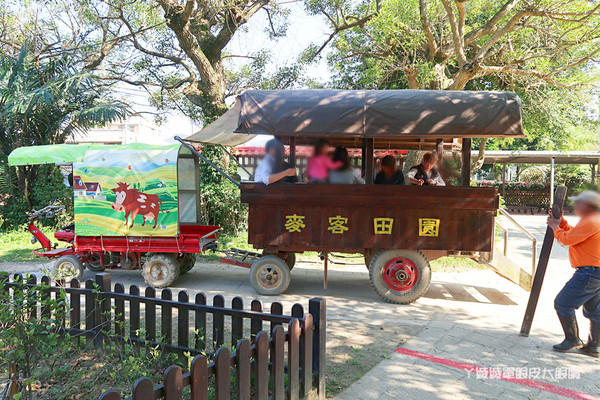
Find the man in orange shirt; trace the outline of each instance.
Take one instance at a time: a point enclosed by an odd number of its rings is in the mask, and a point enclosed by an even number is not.
[[[565,340],[561,343],[552,347],[557,351],[564,352],[575,349],[581,349],[586,353],[595,357],[600,357],[600,193],[584,190],[581,194],[571,199],[575,201],[575,212],[581,219],[575,227],[570,226],[564,218],[556,219],[551,215],[548,219],[548,225],[554,230],[554,235],[558,242],[569,247],[569,259],[572,266],[576,270],[573,276],[566,284],[556,297],[554,305],[565,334]],[[582,304],[584,316],[590,320],[590,331],[586,346],[580,339],[575,312]]]

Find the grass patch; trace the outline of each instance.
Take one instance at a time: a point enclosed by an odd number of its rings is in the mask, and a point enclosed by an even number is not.
[[[177,362],[177,358],[171,354],[165,354],[155,349],[143,349],[137,354],[127,349],[123,351],[116,348],[105,349],[101,352],[91,349],[74,345],[69,340],[65,340],[64,344],[70,351],[60,351],[35,371],[35,382],[32,386],[32,391],[35,399],[95,399],[104,391],[110,388],[120,392],[129,394],[135,381],[142,377],[148,377],[155,383],[162,382],[164,370],[170,365]]]
[[[12,231],[0,232],[0,262],[19,262],[41,260],[41,258],[32,253],[32,250],[41,247],[39,243],[33,244],[30,241],[33,236],[24,228],[13,230]],[[39,230],[41,231],[52,240],[54,230],[51,228],[43,227]]]
[[[433,271],[446,272],[458,272],[468,270],[483,270],[488,268],[484,265],[480,264],[468,258],[464,257],[443,257],[436,260],[430,262]]]

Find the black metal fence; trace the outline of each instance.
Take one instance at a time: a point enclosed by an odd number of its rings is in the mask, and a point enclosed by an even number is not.
[[[105,339],[130,342],[140,346],[160,346],[175,353],[195,355],[190,372],[184,373],[180,367],[173,366],[165,370],[165,383],[155,386],[146,378],[140,378],[133,387],[132,399],[181,399],[185,387],[189,386],[192,399],[206,399],[212,389],[217,399],[229,399],[231,394],[231,369],[235,369],[234,390],[237,399],[295,399],[307,397],[325,399],[325,333],[326,325],[325,300],[317,298],[309,300],[308,314],[300,304],[294,304],[289,315],[285,315],[282,304],[274,301],[267,311],[259,300],[253,300],[246,311],[241,297],[233,297],[230,308],[225,308],[225,298],[221,295],[215,295],[210,306],[204,293],[197,293],[192,300],[187,291],[179,291],[175,301],[171,289],[156,290],[150,287],[145,288],[143,294],[138,286],[131,285],[127,294],[123,284],[117,283],[112,288],[110,274],[102,273],[83,283],[75,279],[68,285],[58,281],[54,286],[48,276],[41,277],[40,284],[35,276],[24,277],[17,273],[12,280],[3,279],[2,290],[40,290],[42,299],[57,299],[64,294],[68,302],[68,310],[59,317],[61,332],[76,336],[85,336],[86,340],[101,348]],[[39,314],[50,317],[48,309],[32,303],[29,311],[33,319]],[[118,392],[108,391],[99,398],[105,400],[121,399]]]

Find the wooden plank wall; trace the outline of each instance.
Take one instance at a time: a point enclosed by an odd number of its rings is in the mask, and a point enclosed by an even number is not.
[[[243,184],[242,189],[242,201],[249,204],[249,242],[256,247],[292,251],[322,250],[355,252],[367,249],[405,249],[467,251],[492,251],[494,223],[499,201],[498,193],[492,188],[434,187],[380,185],[332,185],[284,184],[266,186],[261,184]],[[439,220],[436,235],[421,235],[421,220]],[[376,230],[375,221],[383,218],[392,221],[391,230],[381,233]],[[330,218],[343,217],[345,229],[339,233],[333,232]],[[291,216],[301,217],[301,224],[291,231],[287,225]]]

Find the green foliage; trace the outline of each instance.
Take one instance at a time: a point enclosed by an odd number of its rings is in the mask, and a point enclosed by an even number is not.
[[[6,178],[0,180],[0,197],[4,203],[0,213],[0,220],[3,229],[10,228],[23,223],[21,215],[32,208],[40,208],[57,199],[67,206],[67,217],[72,209],[72,193],[62,185],[63,178],[56,167],[35,165],[12,168],[6,167],[6,158],[15,147],[61,143],[72,134],[119,119],[125,115],[125,107],[108,96],[105,90],[90,73],[77,71],[70,65],[76,61],[64,55],[42,60],[33,55],[34,46],[28,42],[24,42],[19,53],[13,57],[8,54],[0,54],[0,149],[0,170],[7,171]],[[59,218],[53,222],[59,224],[66,221]]]
[[[309,13],[325,16],[336,34],[331,42],[332,50],[328,55],[328,61],[334,73],[331,85],[338,88],[359,89],[431,89],[508,90],[517,92],[522,99],[524,132],[529,136],[525,139],[489,140],[489,149],[508,148],[527,150],[596,150],[598,145],[598,124],[590,119],[591,88],[597,81],[600,71],[591,61],[600,51],[600,19],[594,2],[579,0],[560,3],[548,0],[527,4],[519,1],[506,8],[507,1],[495,0],[448,1],[446,8],[443,1],[391,0],[356,2],[332,0],[307,0],[305,4]],[[455,35],[453,29],[464,31]],[[313,54],[317,51],[311,46]]]
[[[201,177],[200,192],[201,190],[201,220],[204,224],[221,226],[223,233],[232,233],[236,234],[245,229],[247,222],[247,205],[240,203],[240,190],[235,186],[226,178],[205,162],[200,161],[199,166]],[[202,155],[220,167],[225,172],[231,175],[237,171],[237,167],[234,163],[230,161],[227,155],[220,146],[212,145],[207,145],[202,148]]]
[[[65,205],[65,210],[51,219],[40,219],[36,224],[40,226],[45,226],[57,228],[68,224],[72,222],[73,210],[73,190],[64,185],[64,179],[59,168],[51,165],[46,165],[38,167],[36,177],[32,180],[33,185],[30,189],[29,201],[23,196],[19,195],[11,196],[7,196],[6,204],[0,208],[0,229],[5,230],[16,229],[25,225],[28,219],[22,216],[29,212],[33,208],[38,209],[48,205],[55,201],[59,204]]]
[[[522,182],[506,182],[504,186],[505,190],[516,190],[539,191],[549,191],[549,184],[540,183]],[[477,186],[484,187],[493,187],[497,189],[502,189],[502,182],[480,182]]]
[[[58,330],[60,326],[60,321],[64,316],[67,310],[66,299],[64,291],[59,291],[56,298],[42,296],[42,292],[47,286],[41,284],[37,290],[30,289],[22,282],[17,282],[11,293],[7,290],[0,290],[0,340],[0,362],[5,370],[15,368],[18,375],[24,380],[23,385],[27,387],[28,398],[30,398],[30,387],[34,380],[33,375],[34,369],[55,352],[59,342]],[[42,314],[32,319],[32,313],[37,303],[49,312],[48,316]],[[2,288],[4,282],[8,280],[8,275],[0,276],[0,289]]]
[[[43,62],[36,59],[26,41],[16,59],[6,55],[0,56],[0,114],[3,118],[0,122],[0,144],[2,152],[6,157],[15,147],[48,144],[61,143],[73,133],[83,132],[88,128],[107,123],[124,117],[125,111],[123,105],[110,99],[103,90],[98,88],[98,82],[90,73],[75,71],[72,67],[70,58],[59,57]]]
[[[240,190],[236,187],[229,183],[224,182],[220,184],[201,184],[201,198],[202,206],[201,210],[203,223],[210,225],[220,225],[223,233],[237,234],[245,230],[247,226],[247,205],[240,202]]]

